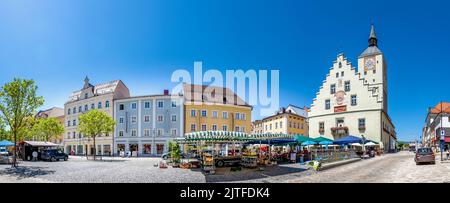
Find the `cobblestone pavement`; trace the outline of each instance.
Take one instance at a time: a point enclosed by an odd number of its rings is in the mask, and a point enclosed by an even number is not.
[[[176,168],[162,169],[154,166],[160,162],[161,158],[115,158],[109,161],[89,161],[82,157],[70,157],[69,161],[49,162],[22,162],[18,169],[14,169],[9,165],[0,165],[0,182],[60,182],[89,183],[94,182],[105,183],[109,183],[113,182],[118,183],[122,182],[149,183],[178,183],[205,182],[205,177],[200,170],[193,170]]]
[[[437,158],[435,165],[427,164],[416,165],[414,161],[414,153],[410,152],[401,152],[394,154],[389,154],[367,160],[365,160],[350,164],[314,173],[308,176],[288,181],[300,183],[305,182],[330,182],[347,183],[351,182],[358,183],[428,183],[432,182],[436,183],[445,182],[450,182],[450,162],[446,161],[441,163]]]
[[[312,182],[354,182],[358,183],[401,182],[450,182],[450,161],[442,162],[437,160],[435,165],[415,165],[413,152],[400,152],[357,162],[318,172],[311,170],[308,166],[297,164],[288,164],[266,168],[260,171],[256,169],[244,169],[238,172],[231,172],[229,168],[219,168],[216,175],[205,175],[198,169],[181,169],[177,168],[161,169],[153,165],[159,164],[160,158],[114,158],[110,161],[88,161],[83,157],[72,157],[66,162],[23,162],[18,169],[12,169],[10,165],[0,165],[0,182],[80,182],[84,183],[95,182],[103,183],[116,182],[157,183],[228,182],[248,182],[252,183],[285,182],[305,183]]]

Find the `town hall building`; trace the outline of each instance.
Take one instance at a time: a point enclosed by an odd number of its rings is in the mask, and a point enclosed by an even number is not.
[[[378,47],[378,41],[374,27],[372,24],[368,48],[359,56],[357,69],[353,66],[343,54],[338,55],[317,94],[314,100],[309,113],[309,134],[311,138],[322,136],[335,140],[350,135],[360,137],[377,142],[386,151],[395,149],[397,140],[396,135],[395,128],[388,114],[388,94],[387,71],[387,64],[383,54]]]

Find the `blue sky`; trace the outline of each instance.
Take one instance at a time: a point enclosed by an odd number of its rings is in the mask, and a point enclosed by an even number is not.
[[[222,0],[147,0],[137,1],[108,0],[46,1],[5,0],[0,2],[0,85],[16,77],[33,78],[39,86],[39,94],[44,96],[46,101],[44,108],[63,105],[71,91],[81,88],[84,77],[88,75],[93,83],[122,79],[134,95],[159,93],[173,86],[169,81],[173,71],[180,68],[192,70],[194,61],[203,61],[203,69],[280,69],[280,105],[294,104],[300,106],[309,106],[337,55],[342,51],[354,65],[358,55],[366,48],[371,20],[375,23],[379,40],[379,47],[384,53],[388,63],[389,97],[389,113],[393,120],[400,140],[411,140],[419,137],[427,109],[442,100],[450,101],[449,85],[450,28],[448,24],[450,3],[443,1],[412,2],[408,1],[346,1],[288,0],[270,1]]]

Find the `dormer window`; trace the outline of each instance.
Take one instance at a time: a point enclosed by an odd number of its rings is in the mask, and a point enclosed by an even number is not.
[[[86,100],[88,97],[88,93],[84,93],[86,94],[84,96]]]

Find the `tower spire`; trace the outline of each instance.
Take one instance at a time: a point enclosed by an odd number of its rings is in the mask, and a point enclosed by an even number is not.
[[[368,41],[369,43],[369,47],[376,46],[377,48],[378,44],[377,43],[378,41],[376,36],[374,24],[372,22],[370,36]]]

